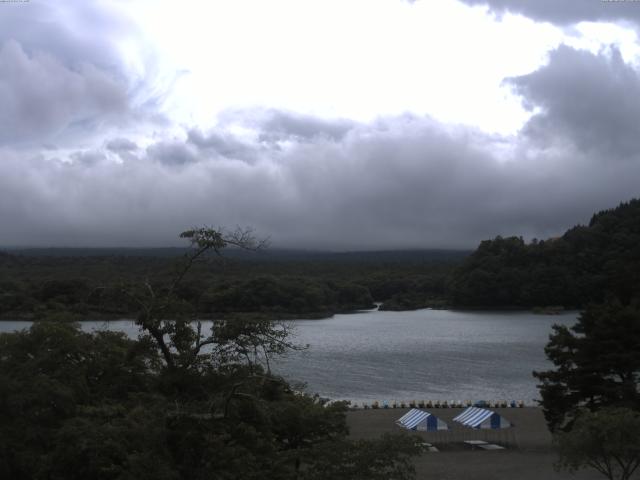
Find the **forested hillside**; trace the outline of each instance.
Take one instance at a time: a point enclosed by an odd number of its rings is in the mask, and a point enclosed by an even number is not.
[[[470,252],[462,251],[428,251],[336,253],[279,251],[245,252],[229,249],[222,258],[214,256],[194,266],[191,276],[180,287],[176,293],[188,308],[201,318],[249,313],[275,318],[328,316],[337,312],[372,308],[375,302],[384,302],[387,309],[405,309],[446,303],[445,290],[447,275]],[[108,249],[15,250],[0,255],[0,317],[12,318],[81,320],[98,316],[133,316],[139,307],[121,293],[125,287],[144,284],[148,280],[159,291],[168,285],[185,249],[152,249],[146,250]]]
[[[525,307],[560,305],[571,308],[581,307],[590,302],[601,302],[608,296],[614,296],[624,303],[640,294],[640,200],[634,199],[613,209],[602,211],[594,215],[587,226],[575,226],[560,237],[526,243],[521,237],[497,238],[485,241],[452,273],[448,285],[451,302],[456,306],[502,307],[506,306]]]
[[[551,306],[578,308],[613,296],[625,303],[640,294],[640,199],[594,214],[588,225],[573,227],[560,237],[527,243],[520,237],[500,237],[482,242],[473,253],[461,251],[364,252],[342,253],[268,251],[255,254],[229,249],[224,258],[213,257],[194,267],[192,275],[175,293],[193,313],[201,317],[222,316],[249,313],[275,318],[327,316],[337,312],[371,308],[379,301],[386,310],[405,310],[428,307],[529,308]],[[121,294],[123,287],[143,284],[149,278],[156,289],[162,289],[174,273],[174,266],[183,253],[183,249],[131,250],[115,249],[93,250],[41,250],[0,252],[0,318],[65,319],[79,320],[97,316],[125,316],[134,314],[138,308]]]

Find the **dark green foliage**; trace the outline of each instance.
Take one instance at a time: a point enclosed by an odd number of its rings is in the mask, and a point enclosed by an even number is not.
[[[0,471],[9,472],[4,478],[23,479],[37,478],[54,469],[56,464],[54,447],[71,448],[59,442],[59,436],[73,434],[72,424],[79,428],[96,415],[95,406],[106,407],[115,404],[122,417],[128,407],[149,396],[152,382],[148,373],[150,368],[157,363],[155,350],[144,344],[131,341],[120,334],[104,332],[92,335],[79,332],[77,325],[42,322],[33,325],[28,332],[0,335],[0,444],[3,455]],[[103,434],[97,429],[95,435]],[[54,478],[69,478],[62,475]],[[90,441],[83,437],[82,441]]]
[[[404,437],[391,441],[353,442],[347,439],[343,404],[326,405],[318,398],[293,393],[283,380],[268,373],[254,359],[242,360],[249,336],[257,346],[272,332],[266,324],[251,322],[234,328],[221,326],[219,347],[203,356],[210,360],[196,368],[168,368],[161,361],[154,344],[146,340],[130,340],[118,334],[104,332],[92,334],[82,333],[76,325],[42,322],[33,325],[29,331],[0,336],[0,477],[16,480],[45,478],[50,479],[278,479],[317,478],[306,475],[326,467],[339,478],[386,478],[382,472],[399,472],[394,478],[411,478],[408,460],[414,453],[413,442]],[[369,476],[353,475],[354,465],[365,466]]]
[[[65,304],[74,304],[82,302],[87,298],[90,288],[87,282],[81,279],[63,279],[61,280],[47,280],[42,286],[38,295],[39,300],[44,302],[51,301],[56,301]]]
[[[570,427],[573,420],[583,408],[594,410],[607,406],[620,406],[640,410],[640,309],[638,304],[624,305],[618,302],[611,302],[603,305],[591,305],[581,315],[577,324],[570,328],[556,325],[545,352],[555,366],[555,370],[533,373],[541,381],[540,390],[545,416],[552,431]]]
[[[561,237],[527,244],[520,237],[498,238],[482,242],[476,251],[455,270],[449,281],[450,294],[453,304],[459,306],[501,307],[505,306],[522,307],[561,305],[570,308],[582,307],[591,302],[601,302],[609,295],[614,295],[626,304],[640,293],[640,200],[633,200],[617,207],[594,215],[588,226],[577,226],[569,230]]]
[[[201,298],[198,307],[201,312],[209,314],[237,312],[287,313],[298,314],[328,313],[343,310],[364,309],[373,308],[373,300],[368,290],[360,285],[296,277],[259,276],[254,278],[227,283],[219,283],[207,290]]]
[[[429,307],[434,307],[438,308],[448,304],[446,286],[446,276],[433,271],[431,274],[417,274],[396,276],[380,275],[368,280],[367,285],[375,298],[383,301],[382,310],[410,310]]]
[[[611,480],[628,480],[640,464],[640,413],[629,409],[621,408],[606,408],[596,412],[582,411],[576,420],[571,431],[557,434],[555,438],[560,458],[557,464],[557,469],[564,469],[574,472],[584,468],[593,468]]]
[[[162,412],[139,405],[128,411],[120,406],[102,406],[85,408],[81,413],[65,422],[53,437],[53,446],[48,455],[50,460],[41,469],[41,475],[50,478],[64,480],[141,478],[172,479],[180,478],[171,462],[166,457],[168,450],[165,437],[166,433],[161,422]]]
[[[311,461],[302,478],[306,480],[323,480],[329,478],[333,480],[385,480],[411,477],[415,472],[411,457],[420,453],[419,446],[416,440],[406,435],[391,435],[387,434],[378,441],[361,440],[354,442],[339,442],[325,443],[318,448],[321,454]]]
[[[231,258],[204,256],[191,268],[189,277],[174,288],[174,295],[201,317],[228,316],[237,313],[256,313],[270,318],[317,317],[353,310],[372,308],[374,302],[387,302],[389,308],[431,306],[434,300],[442,303],[446,297],[445,280],[448,273],[466,252],[380,252],[344,254],[300,253],[264,253],[248,252],[242,255],[231,249]],[[0,318],[57,319],[65,312],[70,320],[106,317],[133,317],[138,311],[139,305],[121,292],[123,285],[141,285],[149,278],[156,293],[169,288],[175,275],[175,260],[186,250],[157,251],[121,251],[129,256],[116,256],[117,250],[82,250],[83,255],[76,255],[73,250],[60,250],[65,256],[55,256],[56,251],[39,256],[38,251],[0,257]]]
[[[249,316],[215,321],[209,333],[202,330],[202,323],[193,319],[196,312],[178,293],[186,275],[206,252],[234,245],[251,249],[252,237],[239,230],[229,235],[207,228],[183,233],[193,246],[175,266],[170,282],[159,285],[149,281],[121,286],[119,293],[140,309],[136,320],[143,332],[137,341],[110,332],[82,333],[76,323],[35,322],[29,331],[0,335],[0,477],[16,480],[48,479],[191,479],[290,479],[315,478],[319,467],[332,471],[332,478],[413,478],[408,458],[417,453],[411,440],[352,442],[347,437],[344,403],[327,404],[319,398],[295,393],[284,380],[270,373],[270,358],[297,346],[290,344],[288,326],[258,317]],[[361,301],[363,289],[343,284],[332,291],[344,301]],[[78,287],[77,281],[47,286],[48,298],[61,298]],[[277,293],[262,283],[256,290]]]

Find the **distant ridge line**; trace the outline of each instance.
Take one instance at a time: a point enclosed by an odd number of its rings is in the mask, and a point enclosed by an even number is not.
[[[333,251],[311,250],[281,249],[269,249],[258,252],[253,252],[230,248],[224,251],[224,256],[230,259],[272,261],[294,261],[315,260],[338,261],[389,261],[396,262],[421,260],[428,261],[446,261],[462,259],[471,254],[472,250],[446,249],[377,250],[373,251]],[[33,257],[98,257],[113,256],[136,257],[154,257],[163,258],[180,256],[186,252],[188,248],[178,247],[152,247],[148,248],[134,247],[0,247],[0,252],[4,252],[14,255]]]

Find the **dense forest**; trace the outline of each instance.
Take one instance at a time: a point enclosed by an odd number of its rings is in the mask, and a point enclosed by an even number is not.
[[[420,308],[530,308],[556,306],[566,308],[578,308],[613,297],[625,303],[640,293],[640,200],[632,200],[613,209],[596,213],[587,226],[575,226],[559,237],[526,243],[521,237],[496,238],[482,242],[474,252],[437,250],[427,251],[330,253],[268,250],[260,252],[227,249],[223,257],[212,256],[195,266],[190,277],[175,293],[194,314],[202,318],[221,317],[247,313],[267,318],[324,317],[339,312],[373,308],[376,302],[385,310],[406,310]],[[122,292],[134,285],[144,284],[149,278],[157,290],[166,286],[184,252],[180,249],[35,249],[0,251],[0,318],[10,318],[79,320],[86,318],[132,316],[138,309]]]
[[[374,308],[374,302],[384,302],[386,308],[404,309],[445,304],[445,281],[454,266],[470,252],[463,251],[446,251],[325,253],[269,251],[261,252],[246,252],[228,249],[223,257],[211,256],[194,266],[190,276],[175,293],[200,317],[223,317],[240,313],[250,313],[272,318],[283,318],[297,316],[309,318],[328,316],[332,313]],[[138,308],[121,292],[131,286],[143,284],[147,279],[160,289],[168,284],[184,253],[182,249],[114,250],[35,249],[0,254],[0,317],[11,318],[80,320],[84,318],[106,316],[113,317],[133,315]]]
[[[608,297],[615,297],[624,303],[640,295],[640,200],[636,199],[609,210],[602,211],[594,215],[587,226],[575,226],[560,237],[543,241],[534,240],[527,244],[521,237],[497,238],[483,242],[450,276],[447,293],[452,305],[468,307],[528,307],[558,305],[568,308],[580,308],[591,302],[601,302]]]

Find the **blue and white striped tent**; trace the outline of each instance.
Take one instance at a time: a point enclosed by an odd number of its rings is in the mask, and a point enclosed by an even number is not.
[[[428,412],[417,409],[411,409],[409,412],[396,421],[396,424],[410,430],[425,431],[431,431],[446,430],[449,428],[447,424],[432,414]]]
[[[469,407],[463,411],[460,415],[456,416],[453,420],[471,428],[480,429],[499,429],[511,427],[511,423],[496,412],[482,408],[476,407]]]

